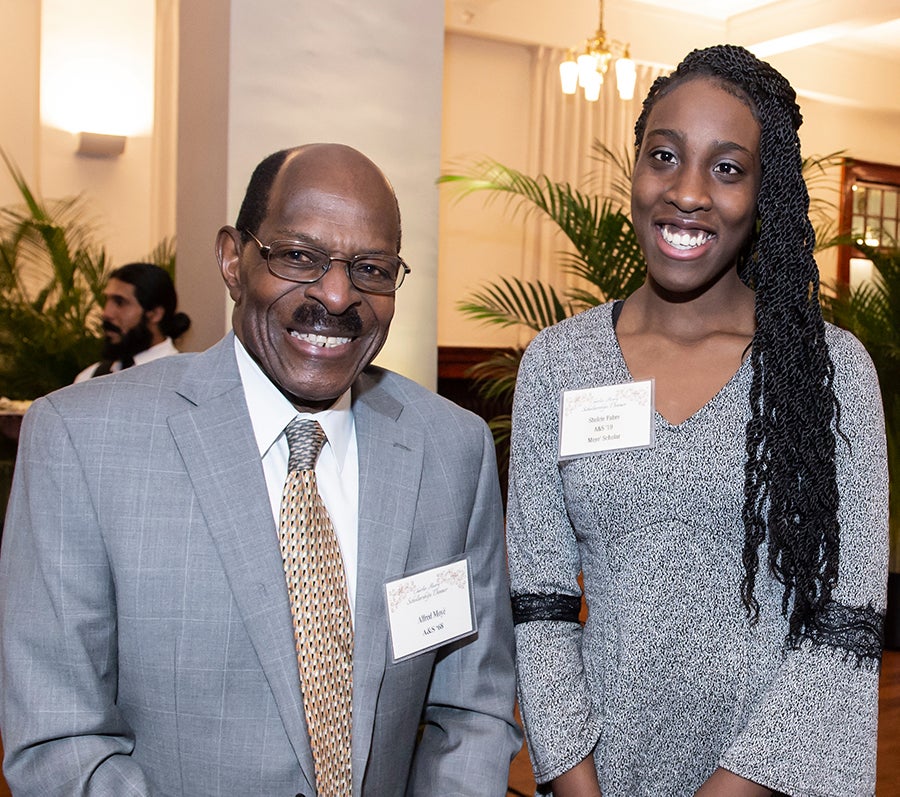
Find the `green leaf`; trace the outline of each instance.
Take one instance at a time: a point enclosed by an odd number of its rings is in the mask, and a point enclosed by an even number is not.
[[[553,324],[571,314],[571,309],[560,298],[553,287],[540,282],[527,283],[514,277],[510,278],[501,277],[498,282],[489,284],[473,292],[469,300],[461,302],[459,306],[463,313],[478,321],[505,327],[517,325],[522,325],[536,331]]]
[[[862,256],[872,261],[874,268],[873,280],[850,290],[845,284],[827,286],[821,297],[824,315],[826,319],[852,332],[866,348],[874,363],[879,379],[886,425],[890,479],[891,571],[900,572],[900,466],[900,361],[900,249],[876,249],[863,245],[856,245]]]
[[[98,357],[101,341],[99,330],[99,310],[109,265],[105,251],[96,241],[86,202],[81,196],[60,200],[44,200],[32,191],[22,173],[0,148],[0,154],[22,199],[22,204],[0,208],[0,385],[5,396],[16,399],[31,399],[70,383],[78,372]]]

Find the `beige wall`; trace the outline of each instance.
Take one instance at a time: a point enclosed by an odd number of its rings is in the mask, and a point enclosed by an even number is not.
[[[42,0],[41,7],[41,122],[37,161],[41,191],[46,198],[64,197],[86,192],[96,215],[98,234],[115,264],[145,257],[159,241],[151,229],[151,186],[154,163],[152,157],[154,45],[154,0],[130,0],[127,4],[112,0]],[[124,155],[106,160],[75,155],[79,131],[128,135]]]
[[[40,18],[40,4],[18,0],[0,0],[0,29],[5,32],[3,45],[0,49],[0,73],[6,77],[0,83],[0,104],[4,110],[0,117],[0,146],[22,171],[27,179],[37,186],[37,152],[39,137]],[[18,194],[4,167],[0,167],[0,204],[5,205],[18,200]]]
[[[445,42],[443,106],[442,167],[447,173],[469,160],[492,157],[513,168],[526,171],[528,163],[527,121],[530,117],[530,85],[528,79],[532,56],[530,47],[448,33]],[[447,346],[512,346],[517,340],[516,330],[476,325],[462,318],[457,305],[469,292],[499,274],[518,274],[524,244],[521,220],[513,221],[502,198],[486,204],[486,195],[478,194],[461,198],[447,185],[440,189],[440,263],[438,289],[438,343]]]
[[[823,154],[838,150],[846,150],[847,155],[859,159],[900,165],[900,113],[888,111],[855,108],[828,104],[808,97],[800,97],[800,104],[805,119],[800,131],[803,154]]]
[[[230,48],[230,0],[193,0],[180,3],[179,11],[176,215],[178,250],[176,281],[181,307],[192,318],[192,328],[180,344],[183,349],[202,350],[218,340],[229,325],[226,292],[214,258],[214,241],[217,229],[227,222],[228,194],[228,136]]]

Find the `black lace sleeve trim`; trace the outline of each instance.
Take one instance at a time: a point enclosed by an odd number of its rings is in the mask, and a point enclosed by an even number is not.
[[[867,659],[877,664],[881,659],[883,641],[885,614],[874,609],[871,605],[854,607],[845,605],[834,601],[829,601],[818,615],[809,629],[807,636],[813,645],[824,645],[845,650],[848,656],[855,657],[859,666]]]
[[[579,615],[581,607],[581,597],[564,594],[521,594],[512,596],[512,607],[514,624],[546,620],[579,623]]]

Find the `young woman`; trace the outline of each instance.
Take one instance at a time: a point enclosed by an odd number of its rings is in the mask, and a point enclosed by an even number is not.
[[[887,563],[887,464],[879,391],[872,363],[855,337],[823,322],[797,130],[802,122],[793,89],[778,72],[740,47],[719,46],[692,52],[673,73],[653,84],[635,128],[637,153],[632,190],[632,219],[646,259],[646,282],[633,294],[562,322],[538,335],[522,360],[514,412],[508,532],[522,714],[536,778],[556,795],[622,797],[695,795],[874,795],[878,681]],[[588,619],[579,624],[582,574]]]

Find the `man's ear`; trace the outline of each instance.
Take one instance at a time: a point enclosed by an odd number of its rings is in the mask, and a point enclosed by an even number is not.
[[[151,333],[153,346],[163,342],[166,337],[160,328],[160,324],[165,314],[165,310],[162,306],[158,306],[150,310],[144,310],[143,315],[144,322]]]
[[[236,303],[240,302],[241,293],[240,270],[240,258],[243,246],[240,234],[234,227],[227,225],[219,230],[216,240],[216,255],[220,270],[232,300]]]

